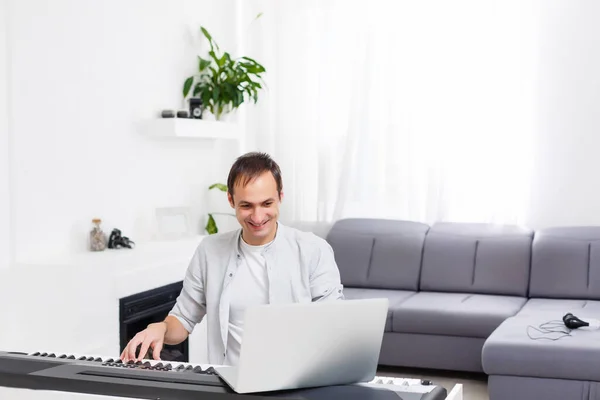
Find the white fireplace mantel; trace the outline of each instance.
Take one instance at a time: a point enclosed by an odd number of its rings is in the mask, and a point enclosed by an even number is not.
[[[188,265],[198,245],[205,236],[198,236],[187,239],[141,244],[134,249],[123,249],[77,254],[34,262],[22,263],[6,271],[0,271],[0,319],[11,322],[0,329],[1,350],[33,352],[37,351],[70,352],[111,356],[119,356],[119,302],[120,298],[183,280]],[[190,338],[190,362],[205,361],[205,342],[201,332],[195,331]]]

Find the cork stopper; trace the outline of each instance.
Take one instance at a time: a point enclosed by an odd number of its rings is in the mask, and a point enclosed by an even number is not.
[[[93,218],[95,219],[92,219],[92,222],[96,224],[97,224],[101,223],[101,219],[97,218]]]

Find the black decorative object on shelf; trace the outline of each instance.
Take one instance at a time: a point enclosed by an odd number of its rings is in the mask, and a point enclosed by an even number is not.
[[[190,113],[186,110],[178,110],[177,113],[177,118],[189,118]]]
[[[175,112],[172,110],[163,110],[161,114],[162,118],[174,118],[175,116]]]
[[[199,98],[190,98],[189,101],[191,118],[196,119],[202,119],[202,100]]]
[[[111,233],[108,242],[108,248],[112,249],[116,249],[124,247],[132,249],[135,245],[135,242],[131,241],[128,237],[122,235],[120,229],[114,228]]]

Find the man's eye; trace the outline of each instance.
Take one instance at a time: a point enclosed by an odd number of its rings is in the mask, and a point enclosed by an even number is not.
[[[265,206],[270,207],[272,204],[272,202],[269,202],[265,203]]]
[[[241,208],[249,208],[249,205],[248,204],[245,204],[241,205]]]

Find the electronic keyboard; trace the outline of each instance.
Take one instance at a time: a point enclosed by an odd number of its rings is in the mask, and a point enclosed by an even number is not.
[[[401,398],[405,400],[436,400],[446,398],[446,389],[434,385],[425,391],[408,390],[412,387],[417,387],[420,381],[403,379],[401,384],[398,378],[377,378],[367,384],[333,386],[327,387],[242,395],[234,392],[215,372],[212,365],[175,362],[145,359],[137,362],[131,361],[123,363],[122,359],[103,356],[40,352],[31,353],[9,352],[0,352],[0,386],[41,390],[63,391],[145,399],[177,400],[232,399],[248,398],[261,399],[280,397],[300,400],[346,398],[350,397],[377,400],[389,399],[390,392],[402,393]]]

